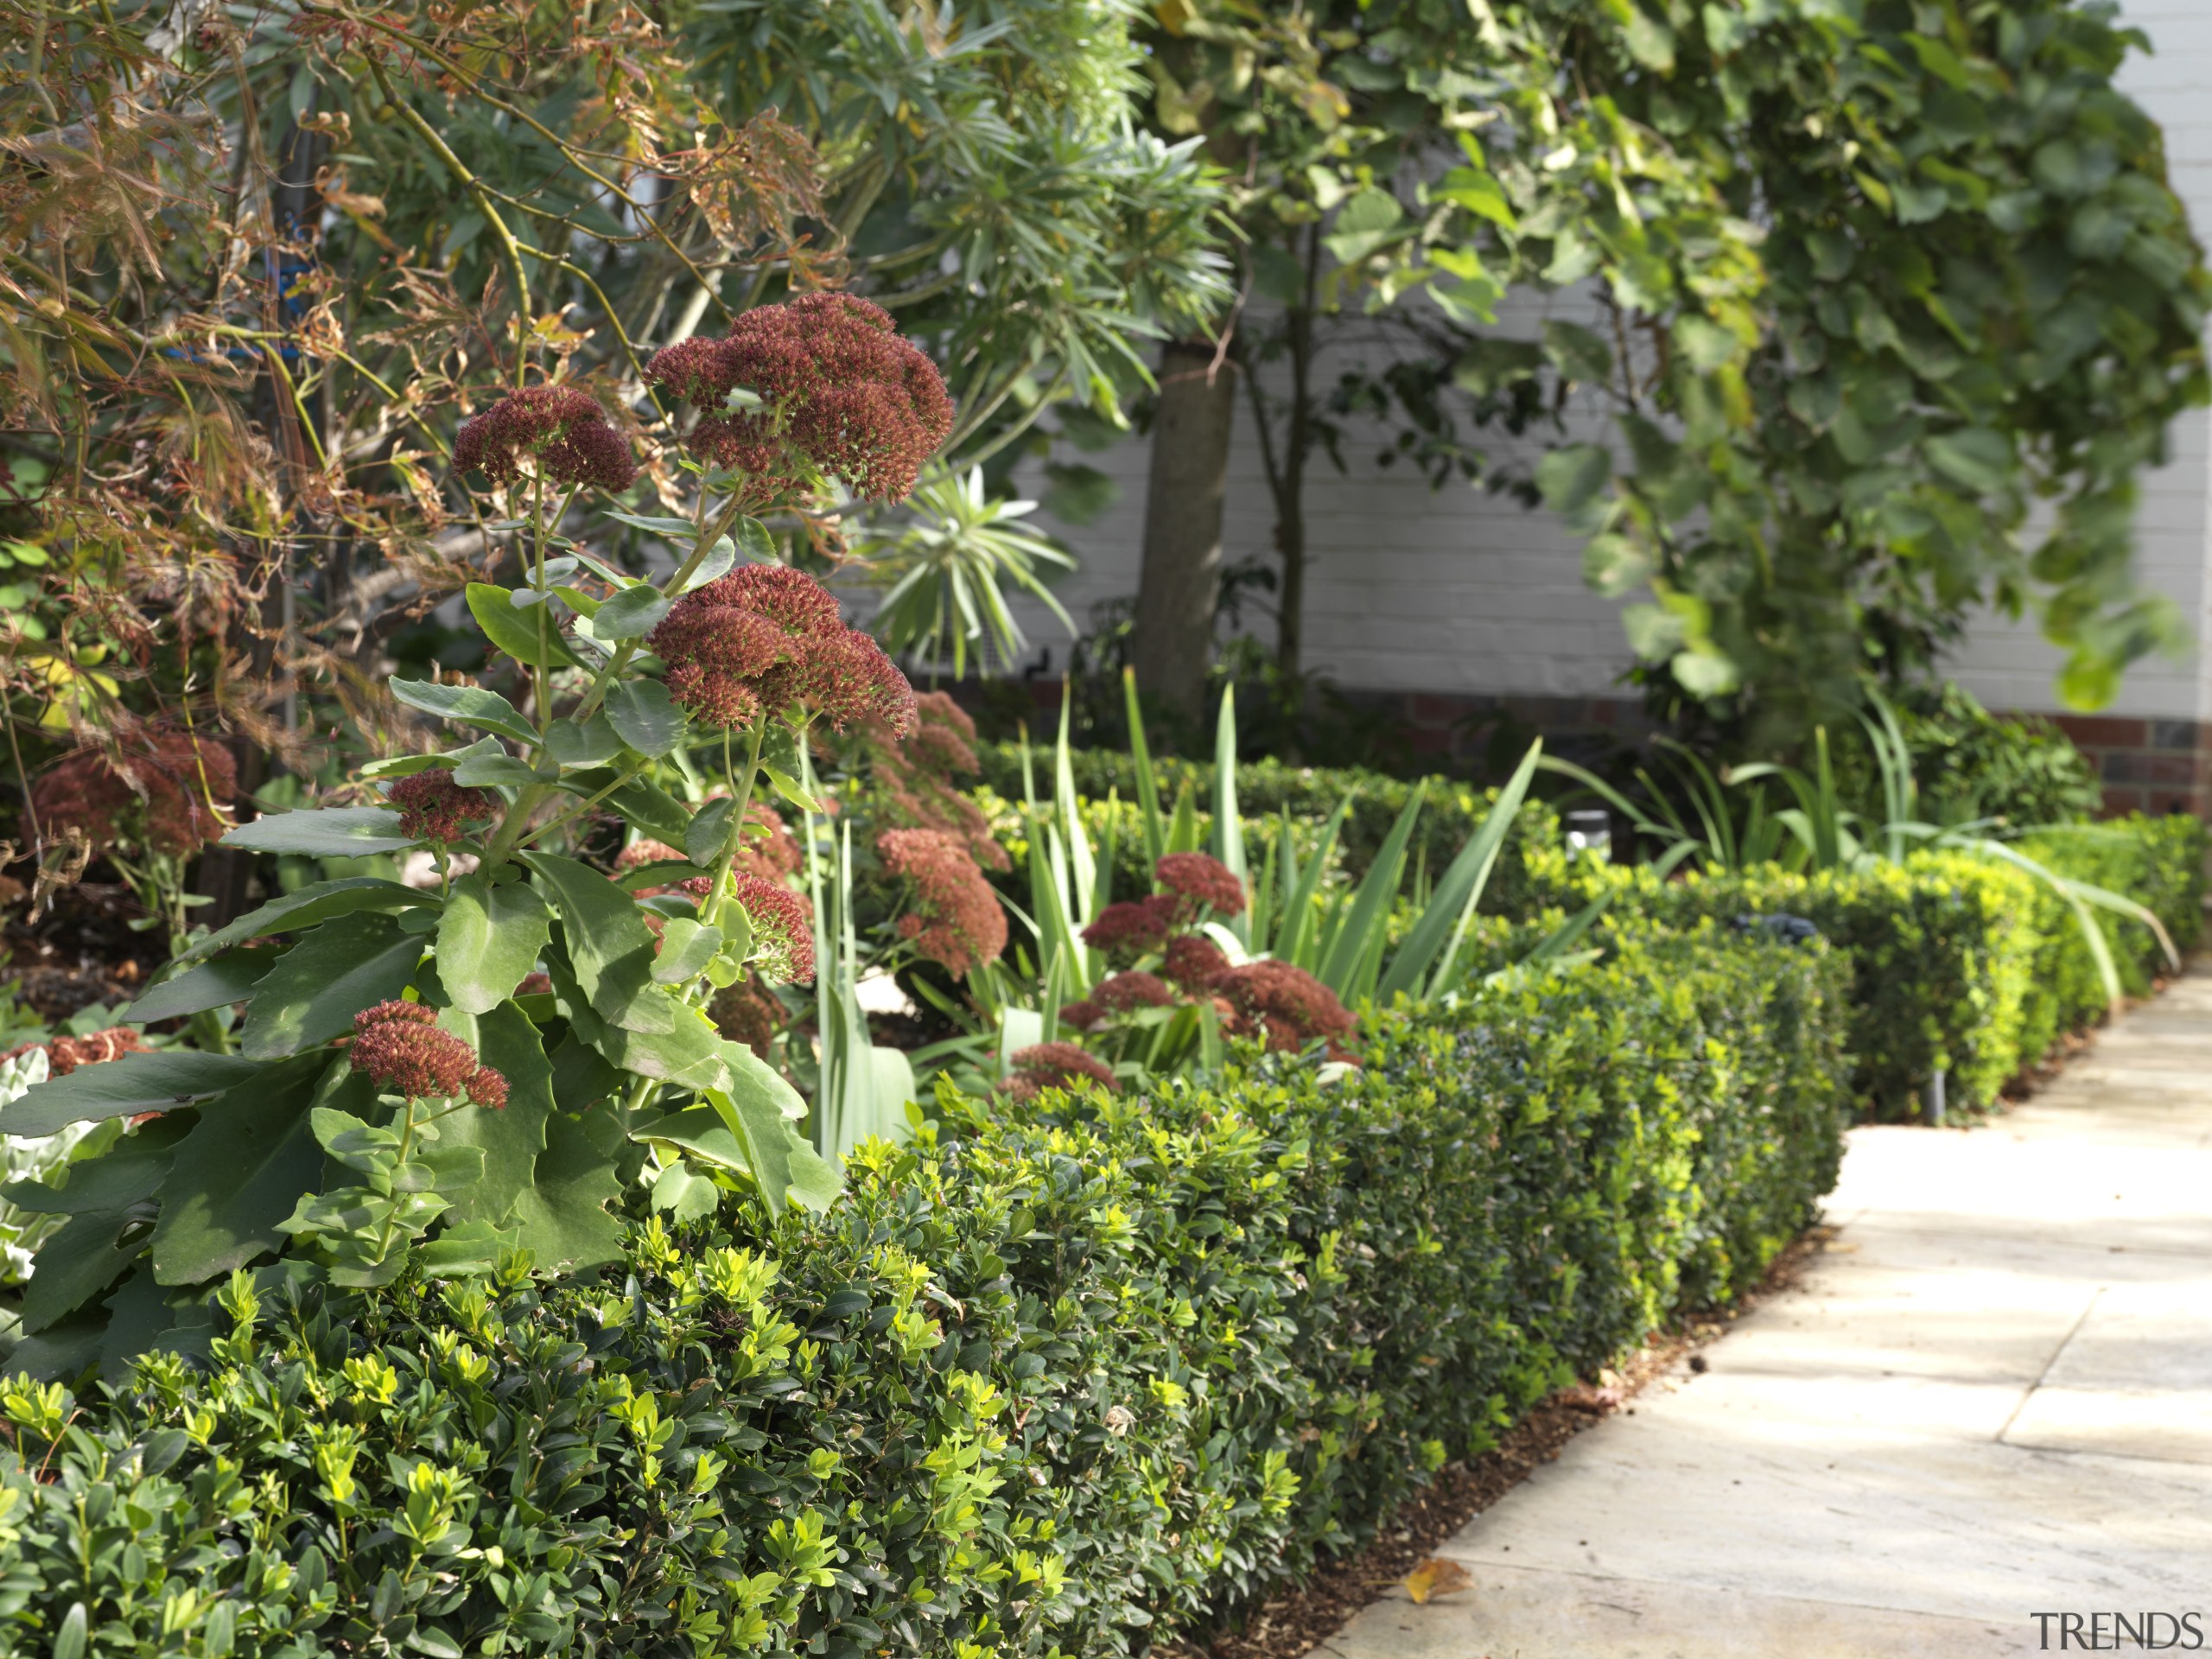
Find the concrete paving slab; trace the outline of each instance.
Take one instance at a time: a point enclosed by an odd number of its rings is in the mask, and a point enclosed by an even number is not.
[[[1395,1593],[1321,1650],[1339,1659],[1953,1659],[1966,1654],[2003,1659],[2037,1651],[2034,1622],[1959,1619],[1734,1592],[1703,1590],[1598,1575],[1490,1567],[1477,1569],[1467,1589],[1420,1606]]]
[[[1751,1656],[2006,1656],[2043,1651],[2037,1611],[2196,1611],[2212,1630],[2212,974],[2201,968],[2162,1001],[2114,1025],[2056,1087],[2028,1106],[1967,1132],[1878,1127],[1855,1131],[1827,1218],[1841,1230],[1792,1294],[1771,1299],[1705,1351],[1706,1372],[1679,1370],[1598,1425],[1440,1549],[1474,1575],[1470,1590],[1421,1608],[1396,1594],[1363,1612],[1329,1647],[1337,1659],[1745,1659]]]

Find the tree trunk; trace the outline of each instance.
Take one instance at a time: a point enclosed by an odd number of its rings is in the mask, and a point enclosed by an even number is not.
[[[1224,358],[1216,368],[1217,345],[1204,339],[1168,342],[1162,350],[1158,411],[1153,428],[1148,494],[1132,655],[1139,688],[1160,709],[1192,721],[1202,718],[1206,671],[1211,656],[1222,564],[1222,525],[1236,368]]]

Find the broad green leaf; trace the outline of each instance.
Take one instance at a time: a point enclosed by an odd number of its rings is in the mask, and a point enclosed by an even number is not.
[[[626,589],[603,602],[591,618],[593,636],[600,641],[611,643],[641,637],[650,632],[665,616],[672,601],[649,586]]]
[[[153,1196],[165,1182],[185,1124],[165,1119],[124,1139],[102,1156],[72,1166],[60,1191],[30,1182],[10,1191],[10,1198],[38,1213],[68,1215],[73,1218],[41,1246],[22,1308],[26,1332],[47,1330],[104,1291],[146,1249],[146,1224],[154,1215]]]
[[[1598,501],[1611,476],[1611,456],[1603,446],[1585,443],[1565,446],[1548,452],[1535,467],[1535,480],[1547,505],[1563,517],[1573,521]]]
[[[108,1288],[147,1248],[143,1211],[101,1210],[74,1216],[42,1244],[36,1255],[29,1284],[25,1287],[20,1312],[22,1331],[32,1335],[46,1330]]]
[[[479,686],[456,686],[394,678],[386,683],[393,696],[404,704],[450,721],[471,725],[527,743],[536,743],[537,732],[504,696]]]
[[[658,1143],[678,1147],[711,1165],[749,1174],[752,1167],[744,1146],[721,1110],[710,1105],[694,1105],[640,1122],[631,1128],[630,1138],[641,1143]]]
[[[548,774],[542,774],[525,761],[502,752],[469,757],[454,769],[454,782],[464,787],[478,788],[503,785],[525,787],[547,780]]]
[[[253,1059],[176,1049],[126,1054],[115,1060],[80,1067],[66,1076],[38,1084],[0,1108],[0,1134],[24,1137],[46,1136],[73,1122],[162,1111],[222,1093],[263,1071]]]
[[[265,815],[232,828],[221,838],[223,846],[248,851],[317,856],[353,856],[402,850],[415,846],[416,839],[400,831],[401,814],[385,806],[315,809]]]
[[[176,964],[195,961],[252,939],[273,934],[301,931],[340,916],[365,911],[393,912],[419,906],[438,907],[443,901],[436,893],[412,888],[383,878],[356,876],[315,883],[276,898],[221,929],[191,943],[174,958]]]
[[[563,644],[561,630],[543,603],[520,608],[512,604],[508,589],[486,583],[469,583],[466,590],[467,605],[494,648],[529,667],[578,666],[578,658]],[[539,629],[543,626],[545,642],[541,649]]]
[[[1399,201],[1389,192],[1369,185],[1353,194],[1338,211],[1331,233],[1323,239],[1331,254],[1342,264],[1354,264],[1412,233],[1419,225],[1407,219]]]
[[[602,516],[615,522],[646,531],[651,534],[690,544],[695,543],[701,528],[691,520],[671,516],[634,514],[607,509]]]
[[[436,1236],[417,1245],[413,1255],[425,1274],[434,1276],[454,1276],[490,1271],[495,1268],[503,1254],[523,1247],[519,1225],[503,1229],[480,1219],[448,1226]],[[428,1652],[418,1637],[413,1644]]]
[[[726,1127],[743,1146],[747,1164],[771,1213],[779,1215],[794,1201],[810,1210],[825,1211],[843,1188],[841,1176],[794,1128],[777,1092],[763,1086],[758,1076],[740,1068],[735,1057],[740,1052],[753,1059],[760,1072],[768,1071],[741,1045],[729,1045],[733,1088],[706,1090],[706,1099],[722,1117]]]
[[[629,747],[653,759],[665,756],[683,741],[688,724],[683,712],[674,704],[664,685],[654,680],[626,680],[618,683],[607,696],[605,712],[609,723]]]
[[[489,1011],[477,1021],[477,1045],[482,1062],[501,1074],[510,1085],[506,1106],[496,1110],[468,1104],[440,1121],[438,1128],[444,1145],[480,1148],[483,1154],[483,1173],[475,1185],[448,1193],[456,1221],[505,1224],[533,1177],[537,1163],[547,1143],[547,1124],[556,1113],[552,1068],[537,1027],[512,1001]]]
[[[567,963],[594,1013],[612,1024],[634,1032],[666,1033],[675,1027],[667,995],[652,983],[655,942],[632,896],[600,873],[570,858],[538,851],[521,854],[521,861],[537,874],[561,920]]]
[[[2000,433],[1986,429],[1970,428],[1929,436],[1923,447],[1930,464],[1948,480],[1976,494],[1995,494],[2009,487],[2016,475],[2017,462],[2012,443]]]
[[[601,766],[620,754],[624,744],[603,711],[580,725],[573,720],[556,721],[549,728],[544,741],[545,753],[556,764],[563,767]]]
[[[699,977],[721,949],[724,938],[717,927],[678,917],[665,923],[660,953],[653,970],[653,979],[664,985],[681,986]]]
[[[536,889],[519,880],[493,886],[482,872],[465,876],[454,885],[438,923],[436,950],[440,981],[452,1004],[471,1014],[484,1014],[504,1002],[534,968],[550,938],[551,914]]]
[[[531,1179],[519,1192],[512,1219],[521,1248],[529,1250],[540,1270],[576,1272],[621,1260],[626,1224],[606,1208],[620,1198],[622,1189],[611,1150],[594,1142],[584,1119],[556,1112],[546,1119],[546,1145],[535,1163]]]
[[[309,1128],[308,1113],[315,1104],[372,1106],[375,1090],[370,1079],[350,1072],[344,1059],[311,1052],[282,1062],[201,1108],[197,1123],[176,1147],[152,1242],[155,1277],[162,1286],[200,1284],[281,1249],[285,1237],[277,1226],[321,1178],[323,1154]]]
[[[278,953],[272,946],[232,951],[189,969],[156,985],[118,1015],[118,1022],[142,1026],[228,1006],[248,999],[256,982],[269,971]]]
[[[688,827],[681,843],[690,863],[702,870],[711,870],[730,849],[737,832],[734,818],[736,803],[726,798],[711,801],[701,807]]]
[[[383,915],[359,914],[336,918],[309,933],[281,958],[256,988],[240,1044],[241,1052],[251,1061],[281,1058],[352,1031],[354,1014],[378,1002],[397,998],[407,988],[423,954],[423,938],[403,929],[397,921]]]
[[[679,1158],[665,1166],[655,1181],[652,1192],[654,1208],[669,1212],[678,1225],[713,1217],[719,1208],[722,1190],[713,1179],[693,1171]]]

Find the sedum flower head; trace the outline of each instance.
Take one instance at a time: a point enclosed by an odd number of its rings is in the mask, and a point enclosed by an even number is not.
[[[1288,963],[1263,959],[1224,970],[1211,977],[1209,988],[1228,1002],[1234,1013],[1230,1027],[1234,1034],[1262,1034],[1271,1050],[1298,1050],[1317,1039],[1327,1039],[1332,1054],[1338,1053],[1338,1040],[1353,1033],[1357,1021],[1332,991],[1310,974]]]
[[[915,906],[899,918],[897,931],[925,957],[963,977],[978,965],[998,960],[1007,941],[1007,922],[1001,903],[958,836],[929,830],[889,830],[877,838],[877,849],[891,874],[912,885]]]
[[[118,736],[112,748],[88,749],[72,754],[40,778],[32,791],[32,803],[42,824],[82,829],[96,848],[131,841],[152,852],[183,858],[219,837],[228,826],[223,812],[237,797],[236,760],[228,747],[182,732],[137,730]]]
[[[1110,1092],[1117,1090],[1118,1083],[1109,1066],[1075,1045],[1065,1042],[1050,1042],[1017,1050],[1012,1057],[1014,1073],[1003,1086],[1006,1093],[1019,1100],[1031,1099],[1047,1088],[1065,1089],[1078,1080],[1090,1080]]]
[[[726,728],[747,728],[765,715],[826,719],[837,731],[874,719],[901,735],[913,725],[915,696],[905,677],[871,638],[843,623],[836,600],[811,577],[784,565],[757,564],[733,572],[680,597],[648,638],[649,647],[666,664],[666,683],[671,696],[702,723]]]
[[[1083,931],[1084,940],[1092,947],[1116,956],[1140,956],[1160,950],[1179,922],[1179,900],[1172,894],[1159,894],[1138,900],[1120,901],[1108,905]]]
[[[1178,936],[1167,943],[1160,971],[1163,976],[1189,994],[1195,995],[1205,989],[1218,975],[1230,969],[1229,959],[1217,945],[1202,935],[1188,934]]]
[[[646,378],[702,412],[685,443],[712,462],[747,474],[747,497],[766,504],[815,471],[838,479],[856,496],[873,500],[898,500],[911,492],[920,468],[950,434],[953,410],[940,373],[925,353],[899,335],[889,315],[866,301],[842,293],[817,293],[744,313],[722,340],[691,338],[662,350],[647,364]],[[741,388],[760,399],[760,408],[732,410],[728,396]]]
[[[1243,883],[1228,868],[1207,854],[1197,852],[1166,854],[1157,863],[1154,874],[1161,885],[1184,901],[1186,912],[1194,915],[1201,906],[1226,916],[1239,913],[1245,908],[1246,897]]]
[[[805,901],[780,882],[740,872],[733,875],[733,899],[744,912],[752,931],[751,966],[768,982],[811,982],[815,969],[812,919]]]
[[[401,812],[401,833],[413,838],[449,845],[467,837],[472,825],[490,822],[498,812],[498,800],[486,791],[458,785],[450,768],[436,767],[407,775],[393,783],[386,791],[388,800]]]
[[[524,476],[522,461],[529,457],[536,474],[556,484],[591,486],[613,493],[627,487],[635,477],[637,467],[627,442],[607,421],[604,408],[589,394],[572,385],[537,385],[512,393],[463,423],[456,438],[453,456],[459,470],[480,470],[495,484],[512,483]]]
[[[355,1015],[356,1036],[349,1052],[350,1068],[371,1077],[382,1090],[413,1099],[468,1099],[480,1105],[495,1109],[505,1106],[509,1087],[504,1075],[481,1064],[475,1051],[464,1040],[436,1027],[435,1013],[422,1005],[388,1000]]]

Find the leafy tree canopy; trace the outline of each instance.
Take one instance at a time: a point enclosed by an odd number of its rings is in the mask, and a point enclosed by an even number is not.
[[[2148,46],[2105,5],[2047,0],[1346,0],[1285,10],[1226,0],[1162,0],[1152,8],[1154,116],[1166,131],[1200,133],[1230,177],[1245,289],[1281,308],[1257,328],[1261,353],[1311,352],[1315,321],[1360,309],[1412,331],[1421,344],[1335,398],[1395,414],[1400,445],[1440,477],[1484,465],[1453,426],[1455,399],[1480,423],[1552,420],[1557,437],[1526,480],[1586,539],[1586,575],[1602,593],[1649,595],[1624,613],[1631,644],[1664,680],[1776,734],[1855,698],[1866,671],[1902,680],[1925,668],[1978,606],[2033,612],[2069,655],[2060,689],[2079,706],[2109,699],[2123,665],[2167,637],[2168,613],[2133,585],[2131,519],[2138,471],[2159,459],[2167,422],[2207,393],[2201,338],[2209,280],[2166,173],[2158,130],[2112,82],[2126,51]],[[1562,296],[1535,339],[1494,328],[1495,302],[1521,285]],[[1332,411],[1294,378],[1289,419],[1305,402],[1313,442],[1333,443]],[[1567,415],[1597,408],[1609,423],[1600,442],[1568,430]]]

